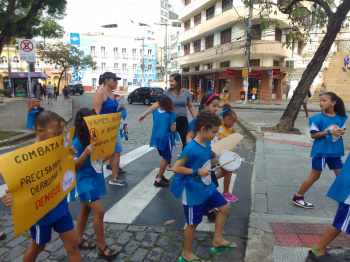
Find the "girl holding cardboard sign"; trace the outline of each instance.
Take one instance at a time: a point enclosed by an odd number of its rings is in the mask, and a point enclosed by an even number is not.
[[[35,261],[38,256],[44,249],[46,244],[51,241],[52,228],[59,234],[67,252],[68,261],[81,261],[81,256],[78,247],[78,243],[76,235],[75,236],[73,221],[68,208],[68,203],[65,197],[58,205],[37,222],[30,228],[32,239],[31,245],[23,257],[23,262]],[[33,125],[36,133],[36,143],[58,136],[64,133],[66,122],[62,117],[51,111],[46,110],[39,106],[34,106],[29,110],[28,117],[33,121],[27,121]],[[2,198],[3,203],[7,206],[11,206],[13,202],[12,194],[7,191]],[[76,150],[72,147],[70,151],[71,155],[76,155]]]

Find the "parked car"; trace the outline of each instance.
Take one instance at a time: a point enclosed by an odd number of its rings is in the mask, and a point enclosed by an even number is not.
[[[69,94],[74,95],[76,93],[80,93],[78,94],[83,95],[84,91],[84,88],[82,84],[77,84],[73,85],[70,85],[68,86]]]
[[[134,102],[141,102],[148,105],[157,101],[159,95],[163,93],[163,90],[158,88],[150,87],[140,87],[130,93],[127,99],[128,103],[131,104]]]
[[[129,87],[128,85],[127,92],[129,94],[138,88],[140,87],[136,85],[130,85]]]

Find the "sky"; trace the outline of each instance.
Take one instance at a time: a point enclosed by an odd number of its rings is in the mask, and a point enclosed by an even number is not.
[[[147,19],[147,1],[156,1],[160,3],[160,0],[67,0],[68,3],[66,12],[67,16],[59,22],[65,29],[66,33],[75,32],[84,32],[95,31],[94,29],[104,24],[116,23],[132,19],[136,20],[144,18]],[[172,4],[176,11],[178,10],[180,5],[180,0],[170,0],[169,3]]]

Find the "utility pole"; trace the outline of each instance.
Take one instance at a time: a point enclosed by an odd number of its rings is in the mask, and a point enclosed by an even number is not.
[[[252,33],[252,25],[253,7],[252,2],[250,2],[249,6],[248,25],[246,29],[247,31],[247,38],[245,54],[245,63],[244,68],[248,68],[248,74],[247,76],[243,78],[243,89],[245,92],[245,99],[243,103],[245,104],[247,103],[248,91],[249,80],[250,64],[250,58],[251,54],[250,49],[251,49]]]
[[[10,75],[11,71],[10,61],[9,46],[7,43],[7,51],[8,67],[8,81],[9,81],[8,83],[10,87],[11,93],[10,95],[14,97],[14,93],[13,89],[14,90],[12,86]],[[12,94],[13,91],[13,96]]]
[[[145,63],[144,54],[144,38],[135,38],[135,40],[140,41],[142,41],[142,62],[141,66],[142,72],[142,85],[145,86],[145,65],[144,61]]]
[[[164,51],[164,55],[165,71],[165,89],[167,89],[168,75],[168,43],[167,39],[168,37],[167,32],[168,20],[166,20],[165,23],[155,23],[155,25],[164,25],[165,27],[165,36]]]

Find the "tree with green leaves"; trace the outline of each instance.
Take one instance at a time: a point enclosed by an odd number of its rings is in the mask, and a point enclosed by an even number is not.
[[[4,45],[8,44],[15,38],[32,38],[36,36],[40,36],[44,38],[53,38],[62,36],[64,32],[61,26],[56,21],[64,17],[67,3],[67,0],[0,0],[0,55],[2,52]]]
[[[90,55],[85,55],[84,51],[80,50],[74,46],[67,43],[57,42],[58,43],[46,44],[44,45],[39,43],[37,46],[40,50],[40,55],[42,59],[50,59],[51,63],[60,67],[61,68],[61,72],[59,80],[58,85],[59,86],[64,73],[71,68],[77,71],[84,69],[90,68],[94,70],[97,68],[96,63]]]
[[[278,22],[272,20],[267,17],[276,12],[276,7],[281,12],[288,15],[291,22],[291,26],[298,29],[296,34],[291,33],[286,36],[290,39],[302,39],[306,40],[314,28],[320,28],[325,34],[314,56],[303,73],[298,85],[287,107],[278,123],[275,127],[276,131],[289,132],[294,131],[294,124],[299,112],[301,106],[314,80],[317,76],[327,55],[343,24],[347,17],[347,15],[350,10],[350,0],[339,1],[339,5],[337,7],[334,0],[294,0],[276,1],[280,4],[273,3],[268,1],[260,1],[259,18],[262,24],[266,27],[274,23],[278,26]],[[254,1],[245,0],[245,2],[248,6]]]

